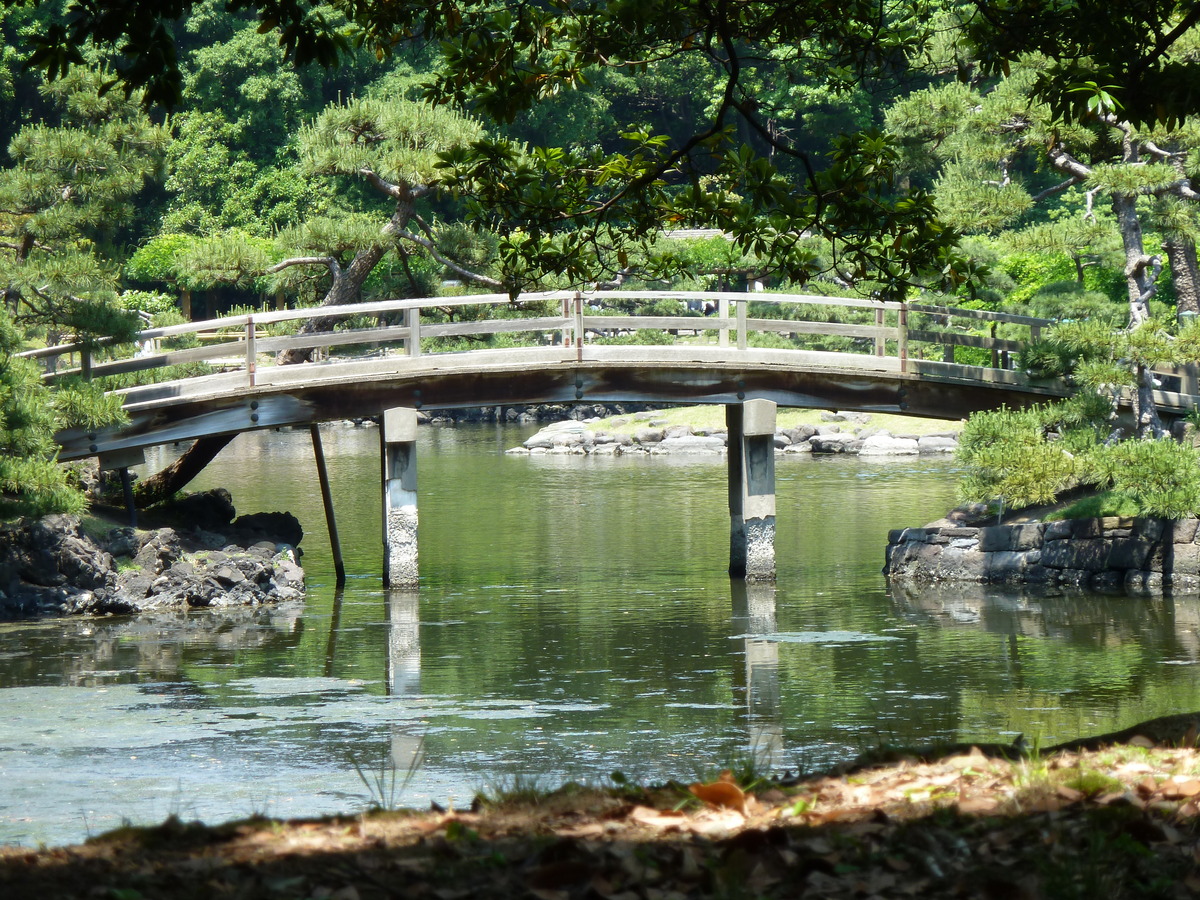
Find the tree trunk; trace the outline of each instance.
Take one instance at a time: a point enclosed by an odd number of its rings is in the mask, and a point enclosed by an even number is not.
[[[387,224],[382,229],[380,242],[358,252],[348,267],[343,268],[333,267],[333,283],[321,303],[322,307],[342,305],[355,302],[361,296],[361,288],[372,271],[386,253],[396,245],[391,236],[401,233],[413,215],[414,199],[410,192],[397,199],[395,209]],[[331,331],[341,319],[337,317],[318,317],[306,321],[298,331],[300,335]],[[307,362],[311,357],[313,348],[298,348],[281,351],[275,360],[279,366]]]
[[[1135,196],[1115,195],[1112,201],[1123,243],[1126,261],[1125,271],[1130,308],[1129,330],[1135,330],[1150,319],[1149,301],[1156,291],[1156,281],[1161,269],[1161,260],[1158,256],[1150,257],[1145,254],[1140,220],[1136,208],[1137,200]],[[1132,400],[1136,431],[1141,436],[1161,437],[1165,432],[1152,397],[1153,377],[1149,370],[1139,364],[1135,373],[1136,385]]]
[[[1186,239],[1172,239],[1163,241],[1163,247],[1167,255],[1173,278],[1177,300],[1177,317],[1182,321],[1186,315],[1200,315],[1200,268],[1198,264],[1195,244]]]
[[[322,301],[321,306],[326,307],[353,303],[360,297],[362,286],[373,269],[388,251],[393,248],[391,244],[376,244],[359,252],[348,267],[335,271],[332,285]],[[342,318],[322,316],[306,320],[296,334],[303,335],[332,331]],[[294,348],[280,351],[276,359],[277,365],[287,365],[308,362],[311,358],[313,348]]]
[[[1156,258],[1145,255],[1142,231],[1136,207],[1137,201],[1136,196],[1115,195],[1112,202],[1123,244],[1126,262],[1125,271],[1130,309],[1129,328],[1134,329],[1150,318],[1148,302],[1156,291],[1154,266]]]
[[[140,482],[135,489],[135,503],[140,508],[145,508],[170,498],[194,479],[235,436],[231,434],[199,438],[175,461],[156,474]]]

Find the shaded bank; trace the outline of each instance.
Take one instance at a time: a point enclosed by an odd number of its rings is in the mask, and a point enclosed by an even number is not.
[[[92,519],[88,528],[78,516],[58,515],[0,525],[0,620],[76,614],[135,615],[154,611],[249,606],[300,600],[304,595],[304,573],[297,561],[303,531],[291,514],[267,513],[238,517],[227,492],[214,491],[184,499],[172,512],[161,514],[189,524],[140,531]]]

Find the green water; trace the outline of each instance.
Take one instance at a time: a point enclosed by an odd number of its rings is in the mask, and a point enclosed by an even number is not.
[[[241,512],[289,509],[304,522],[309,595],[303,607],[190,619],[53,621],[0,627],[0,842],[68,843],[128,821],[153,822],[172,814],[215,821],[261,813],[290,816],[359,810],[371,802],[466,804],[476,791],[532,782],[603,781],[615,770],[635,779],[695,778],[747,757],[774,771],[825,766],[883,742],[1026,739],[1046,744],[1200,706],[1200,599],[1146,600],[1080,594],[1038,599],[968,586],[909,594],[890,590],[879,574],[888,528],[929,522],[953,504],[955,472],[951,461],[781,458],[778,464],[778,587],[739,592],[726,576],[728,529],[724,464],[717,458],[505,456],[529,431],[491,427],[422,429],[419,445],[421,588],[413,594],[383,592],[377,431],[345,427],[323,431],[350,583],[336,596],[308,432],[243,434],[219,458],[196,487],[227,486]]]

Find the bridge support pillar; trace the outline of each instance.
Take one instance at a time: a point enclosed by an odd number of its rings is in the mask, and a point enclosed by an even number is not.
[[[731,527],[729,572],[731,577],[744,579],[748,582],[774,582],[776,577],[775,552],[775,472],[774,439],[776,423],[776,404],[768,400],[756,399],[726,406],[728,433],[728,490]]]
[[[409,408],[395,408],[384,411],[381,431],[382,481],[383,487],[384,587],[398,588],[411,587],[418,585],[417,496],[417,458],[416,453],[417,411]]]

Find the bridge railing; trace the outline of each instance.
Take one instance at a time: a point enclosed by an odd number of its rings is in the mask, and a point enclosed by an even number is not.
[[[76,374],[89,378],[142,372],[201,362],[246,372],[248,385],[254,385],[261,361],[282,351],[304,348],[327,349],[381,345],[409,357],[445,350],[456,339],[474,340],[503,334],[524,336],[517,341],[571,348],[579,359],[591,342],[662,344],[666,334],[673,341],[726,348],[730,355],[757,347],[836,350],[898,359],[902,373],[915,358],[954,362],[956,348],[975,348],[976,367],[1008,368],[1014,353],[1053,321],[992,311],[800,294],[670,291],[562,291],[523,295],[514,302],[505,293],[397,300],[304,309],[262,311],[140,331],[134,344],[102,346],[98,359],[82,344],[65,344],[25,352],[21,355],[45,361],[49,380]],[[305,334],[275,334],[280,326],[294,328],[313,318],[350,320],[374,317],[376,325]],[[469,321],[453,321],[454,312],[465,307],[490,307],[491,316]],[[635,314],[634,306],[653,301],[654,315]],[[193,345],[170,350],[167,344],[183,341]],[[462,350],[461,340],[449,349]]]

